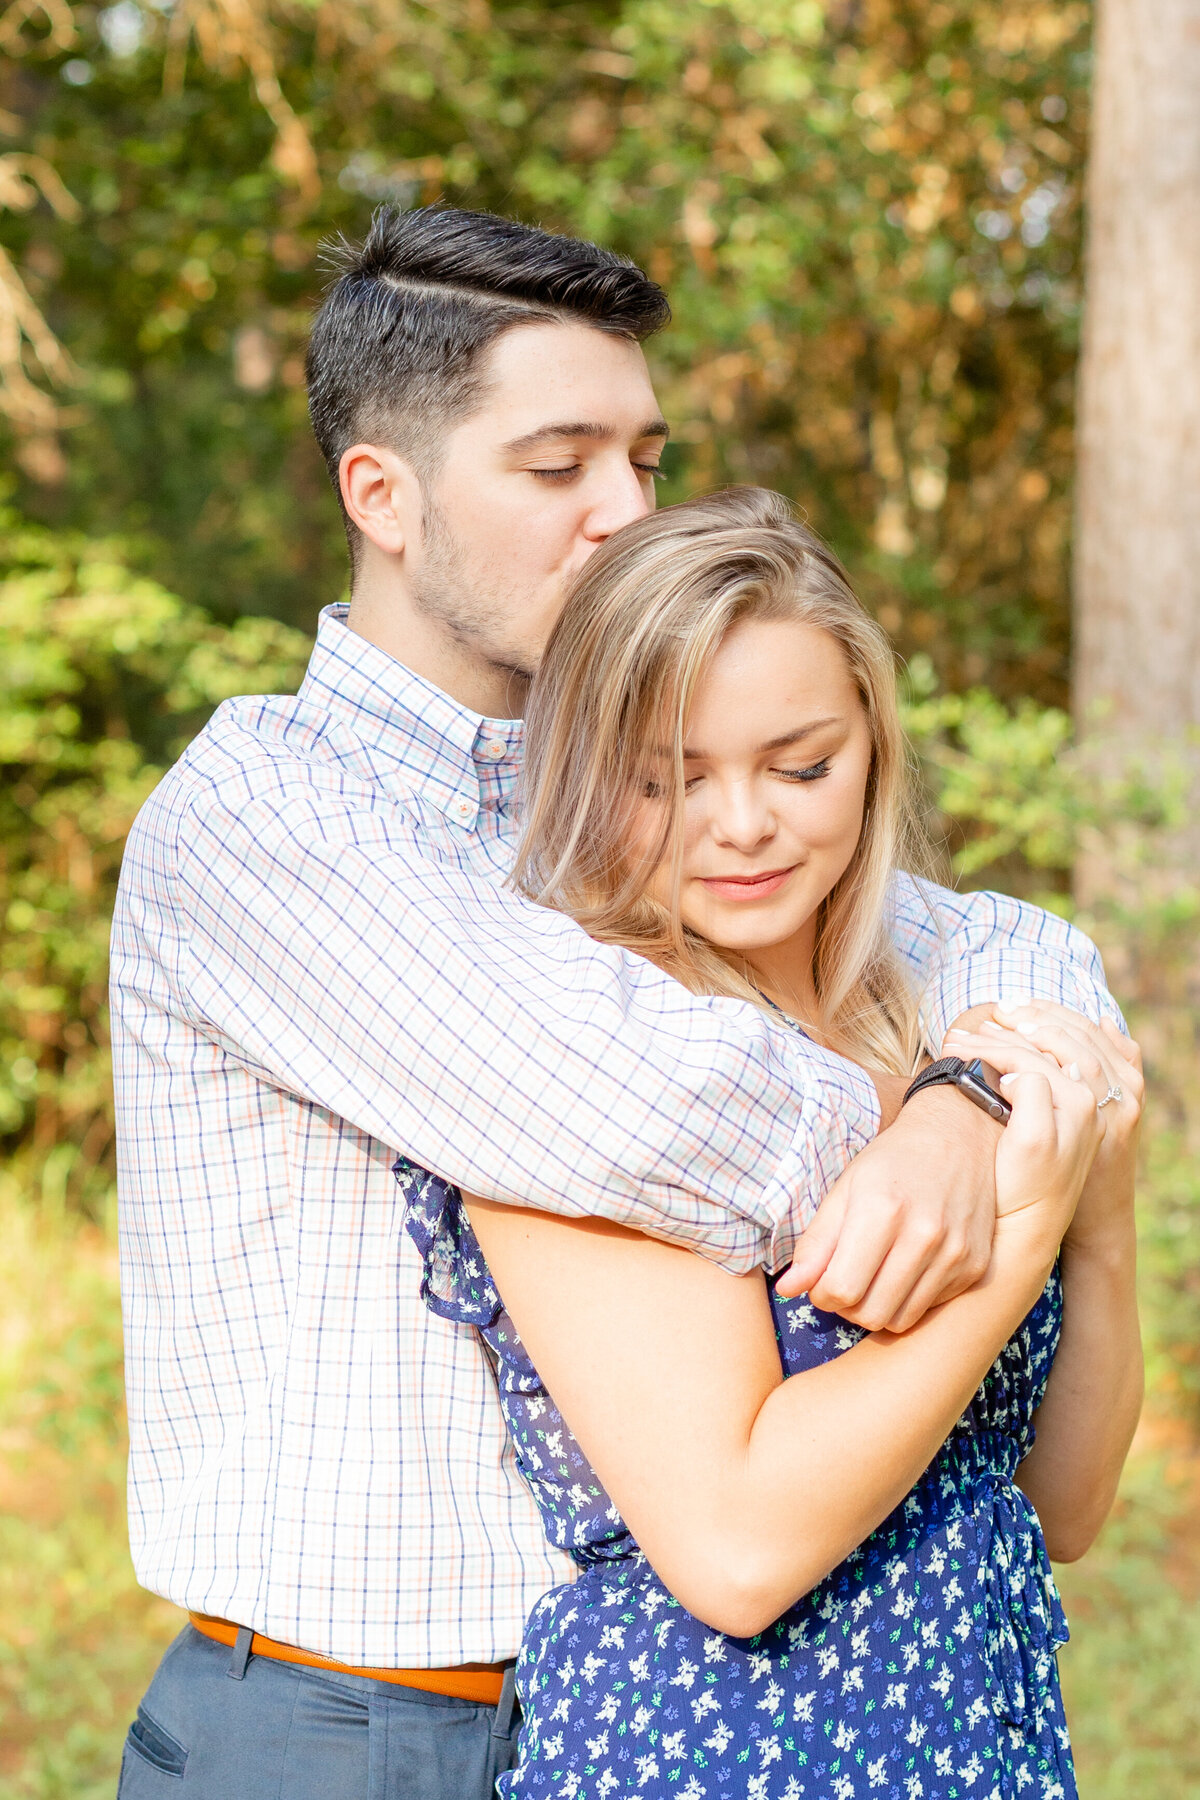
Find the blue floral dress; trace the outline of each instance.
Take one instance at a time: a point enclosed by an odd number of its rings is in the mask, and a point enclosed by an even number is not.
[[[407,1227],[424,1258],[423,1296],[433,1312],[480,1332],[494,1362],[507,1425],[551,1542],[575,1557],[580,1577],[542,1597],[527,1622],[517,1670],[523,1721],[519,1767],[499,1781],[506,1800],[920,1800],[1074,1800],[1076,1788],[1054,1653],[1068,1635],[1037,1517],[1013,1476],[1033,1440],[1032,1416],[1044,1392],[1062,1321],[1057,1271],[913,1492],[855,1552],[769,1629],[742,1641],[708,1628],[675,1601],[641,1554],[536,1372],[508,1316],[454,1188],[401,1160],[395,1168],[407,1199]],[[863,1334],[837,1317],[771,1293],[782,1366],[789,1376],[832,1360]]]

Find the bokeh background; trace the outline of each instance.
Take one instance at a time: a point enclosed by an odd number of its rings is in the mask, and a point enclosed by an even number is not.
[[[0,1135],[0,1797],[49,1800],[111,1795],[126,1719],[178,1615],[133,1585],[124,1539],[122,1398],[105,992],[107,918],[125,830],[158,774],[223,696],[295,685],[318,611],[345,583],[337,513],[306,424],[302,355],[326,238],[362,231],[374,205],[448,199],[594,237],[636,257],[671,291],[676,323],[649,351],[673,435],[665,501],[729,480],[759,480],[792,495],[839,551],[905,660],[908,720],[927,774],[931,810],[964,885],[1000,885],[1075,915],[1099,938],[1155,1076],[1142,1201],[1150,1396],[1119,1506],[1096,1552],[1061,1575],[1075,1636],[1062,1661],[1087,1800],[1179,1800],[1200,1790],[1200,1126],[1191,1097],[1199,1073],[1193,743],[1198,710],[1152,693],[1154,730],[1144,730],[1149,672],[1106,694],[1080,680],[1080,643],[1154,640],[1157,662],[1200,693],[1193,585],[1100,590],[1072,576],[1079,364],[1084,293],[1138,291],[1147,260],[1097,228],[1085,270],[1083,217],[1153,218],[1154,183],[1137,171],[1138,132],[1104,162],[1091,137],[1097,83],[1093,7],[1077,0],[264,0],[12,0],[0,9],[0,429],[7,451],[0,500]],[[1090,474],[1078,531],[1095,548],[1120,511],[1105,490],[1105,450],[1137,424],[1136,385],[1113,395],[1112,354],[1091,351]],[[1166,43],[1145,96],[1187,150],[1188,87],[1200,65]],[[1120,11],[1200,44],[1200,0],[1108,0]],[[1184,333],[1167,385],[1166,464],[1177,414],[1200,442],[1200,404]],[[1200,352],[1200,224],[1191,289],[1165,296]],[[1114,121],[1129,59],[1113,38],[1099,60]],[[1193,508],[1158,506],[1155,544],[1179,547]],[[1180,177],[1200,220],[1200,152]],[[1117,730],[1142,702],[1142,735]]]

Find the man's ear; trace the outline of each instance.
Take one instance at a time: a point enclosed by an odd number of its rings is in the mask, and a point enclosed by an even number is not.
[[[344,451],[339,464],[340,493],[348,515],[360,532],[385,553],[396,556],[419,546],[423,508],[420,482],[410,464],[391,450],[373,444],[357,444]]]

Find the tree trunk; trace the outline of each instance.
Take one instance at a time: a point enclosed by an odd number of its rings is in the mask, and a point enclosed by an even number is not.
[[[1075,585],[1075,703],[1080,727],[1101,753],[1152,750],[1200,725],[1200,0],[1098,0],[1092,148],[1088,180],[1089,239],[1079,427],[1079,468]]]
[[[1075,891],[1104,947],[1112,981],[1128,1000],[1152,1003],[1140,1025],[1151,1057],[1196,1037],[1200,963],[1193,920],[1200,879],[1200,346],[1200,0],[1097,0],[1093,133],[1089,167],[1085,315],[1080,391],[1075,569],[1074,700],[1085,765],[1097,782],[1099,823],[1086,833],[1076,863]],[[1148,832],[1132,791],[1118,779],[1136,771],[1185,797],[1182,820]]]

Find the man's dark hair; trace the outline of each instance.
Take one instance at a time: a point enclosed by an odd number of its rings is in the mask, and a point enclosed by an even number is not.
[[[336,277],[314,322],[306,360],[311,421],[341,506],[338,471],[341,454],[356,441],[378,442],[402,454],[425,480],[436,470],[440,445],[448,430],[479,404],[485,388],[481,364],[486,348],[508,329],[533,323],[582,322],[609,334],[640,342],[667,322],[670,309],[664,292],[632,261],[588,242],[548,232],[490,214],[437,207],[412,210],[380,207],[361,246],[341,242],[334,251]],[[359,537],[342,510],[353,557]]]

